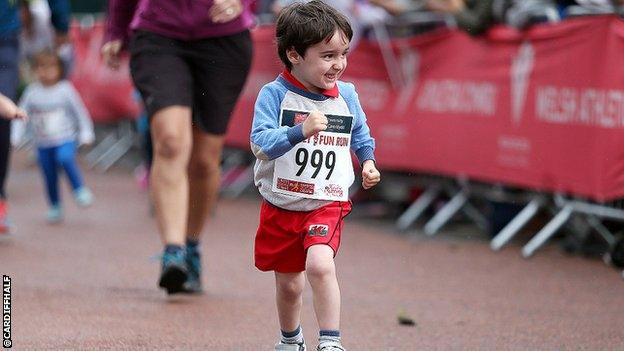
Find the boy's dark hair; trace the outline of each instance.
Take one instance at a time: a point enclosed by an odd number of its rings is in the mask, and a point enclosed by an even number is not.
[[[34,68],[41,64],[41,60],[51,59],[55,60],[58,67],[60,71],[60,75],[59,79],[64,79],[65,75],[66,68],[64,62],[56,51],[51,49],[43,49],[35,54],[32,59],[32,67]]]
[[[351,26],[347,18],[335,9],[321,1],[314,0],[306,3],[298,2],[284,8],[280,13],[277,21],[276,30],[276,37],[279,57],[289,70],[292,70],[292,65],[288,59],[287,54],[287,50],[291,48],[295,49],[297,53],[303,57],[308,47],[312,46],[324,40],[329,41],[332,37],[336,30],[342,31],[349,41],[352,39],[353,33]]]

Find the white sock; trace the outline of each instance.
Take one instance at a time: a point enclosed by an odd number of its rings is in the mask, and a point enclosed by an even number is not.
[[[291,333],[285,333],[287,334],[291,334],[291,335],[295,332],[298,332],[294,336],[285,336],[283,330],[281,333],[281,339],[282,343],[289,344],[297,344],[302,342],[303,340],[303,335],[302,328],[299,326],[296,330]]]

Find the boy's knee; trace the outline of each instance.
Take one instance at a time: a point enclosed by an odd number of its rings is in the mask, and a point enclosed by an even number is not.
[[[190,143],[186,142],[183,138],[171,135],[166,135],[156,141],[154,150],[156,155],[166,159],[175,159],[183,157],[189,153],[190,149]]]
[[[303,293],[305,286],[305,280],[293,279],[294,280],[284,281],[279,283],[278,288],[282,297],[286,299],[291,300],[299,298]]]
[[[319,257],[315,257],[307,259],[306,268],[306,273],[310,281],[326,279],[335,275],[335,267],[333,259],[323,256]]]

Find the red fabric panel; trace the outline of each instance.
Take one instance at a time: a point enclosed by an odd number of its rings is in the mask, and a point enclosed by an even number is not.
[[[70,79],[80,94],[95,123],[112,122],[122,119],[134,119],[138,116],[140,109],[139,103],[133,96],[134,89],[130,78],[127,55],[123,59],[120,68],[115,71],[106,67],[102,60],[100,53],[104,32],[104,23],[98,22],[92,27],[83,29],[77,24],[73,24],[70,32],[71,40],[75,49],[75,64]]]

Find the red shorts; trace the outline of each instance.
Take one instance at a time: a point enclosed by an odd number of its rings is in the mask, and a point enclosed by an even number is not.
[[[351,211],[351,202],[334,202],[313,211],[290,211],[279,208],[263,200],[260,212],[260,222],[255,241],[255,266],[262,271],[274,271],[282,273],[293,273],[305,271],[306,256],[307,250],[310,246],[318,244],[330,245],[334,252],[334,256],[338,252],[343,220]]]

